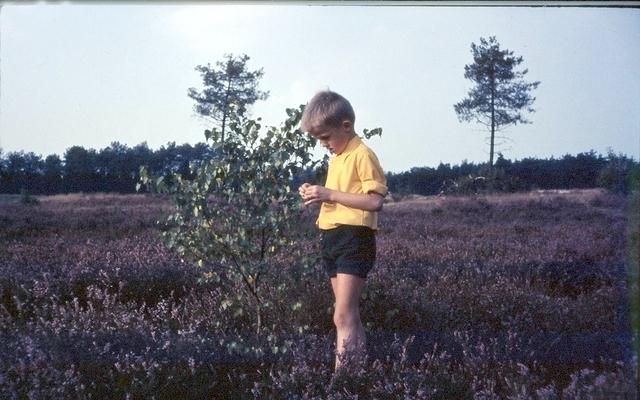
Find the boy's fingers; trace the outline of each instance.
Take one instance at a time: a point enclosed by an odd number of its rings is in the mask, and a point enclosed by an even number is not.
[[[309,205],[320,202],[320,200],[316,198],[313,198],[313,199],[305,201],[304,205]]]

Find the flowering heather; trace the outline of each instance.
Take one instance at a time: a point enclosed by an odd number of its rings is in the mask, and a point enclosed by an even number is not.
[[[290,257],[282,256],[266,278],[264,329],[258,336],[253,328],[252,302],[232,280],[202,281],[202,274],[217,265],[194,266],[184,262],[162,245],[156,223],[173,210],[168,200],[157,196],[100,194],[40,197],[37,205],[0,201],[0,398],[125,399],[635,399],[637,362],[632,350],[627,287],[625,198],[598,191],[573,191],[568,193],[538,192],[476,197],[437,197],[413,198],[387,203],[380,216],[377,264],[368,277],[361,304],[361,317],[367,331],[368,356],[363,364],[345,360],[352,373],[333,375],[335,336],[330,283],[319,265],[306,270]],[[316,252],[313,209],[301,215],[298,247]]]

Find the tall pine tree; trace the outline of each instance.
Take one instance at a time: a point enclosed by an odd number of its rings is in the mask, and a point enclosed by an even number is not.
[[[258,81],[264,74],[263,69],[248,71],[246,63],[250,58],[245,54],[235,58],[233,54],[226,54],[223,61],[216,62],[216,67],[198,65],[195,69],[201,73],[204,88],[200,92],[190,87],[187,95],[196,101],[194,108],[198,114],[208,118],[219,124],[222,134],[221,139],[223,143],[226,123],[230,112],[230,105],[234,104],[237,108],[237,112],[241,117],[245,114],[247,107],[259,100],[265,100],[270,93],[257,90]]]
[[[500,46],[495,37],[490,37],[488,41],[480,37],[480,45],[470,44],[474,62],[464,66],[465,72],[464,77],[474,82],[475,86],[468,92],[468,97],[453,106],[459,120],[469,122],[473,120],[486,126],[490,131],[490,155],[489,166],[493,167],[495,139],[495,133],[505,126],[521,123],[531,123],[522,116],[522,111],[535,112],[531,106],[536,99],[530,95],[530,91],[538,87],[539,81],[528,83],[522,78],[528,73],[527,68],[520,72],[513,69],[524,61],[522,57],[514,57],[512,52],[508,50],[501,50]]]

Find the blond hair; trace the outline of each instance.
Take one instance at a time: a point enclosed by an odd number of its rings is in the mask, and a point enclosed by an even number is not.
[[[327,127],[338,127],[346,120],[350,121],[353,125],[355,121],[355,114],[349,101],[339,94],[328,90],[317,92],[305,107],[301,120],[301,129],[306,132],[315,129],[315,130]]]

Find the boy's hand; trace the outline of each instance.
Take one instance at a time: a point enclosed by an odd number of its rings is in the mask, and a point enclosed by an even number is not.
[[[324,202],[329,203],[337,203],[349,207],[372,212],[379,212],[382,208],[384,199],[383,195],[373,192],[365,194],[348,193],[330,189],[324,187],[319,185],[312,185],[305,183],[299,187],[299,193],[302,198],[305,206],[311,204]]]
[[[304,183],[304,184],[300,186],[298,190],[300,195],[303,200],[306,200],[307,194],[306,196],[306,191],[311,185],[308,183]]]
[[[303,200],[305,205],[323,202],[333,202],[331,198],[332,190],[319,185],[312,185],[305,183],[299,188],[299,192]]]

